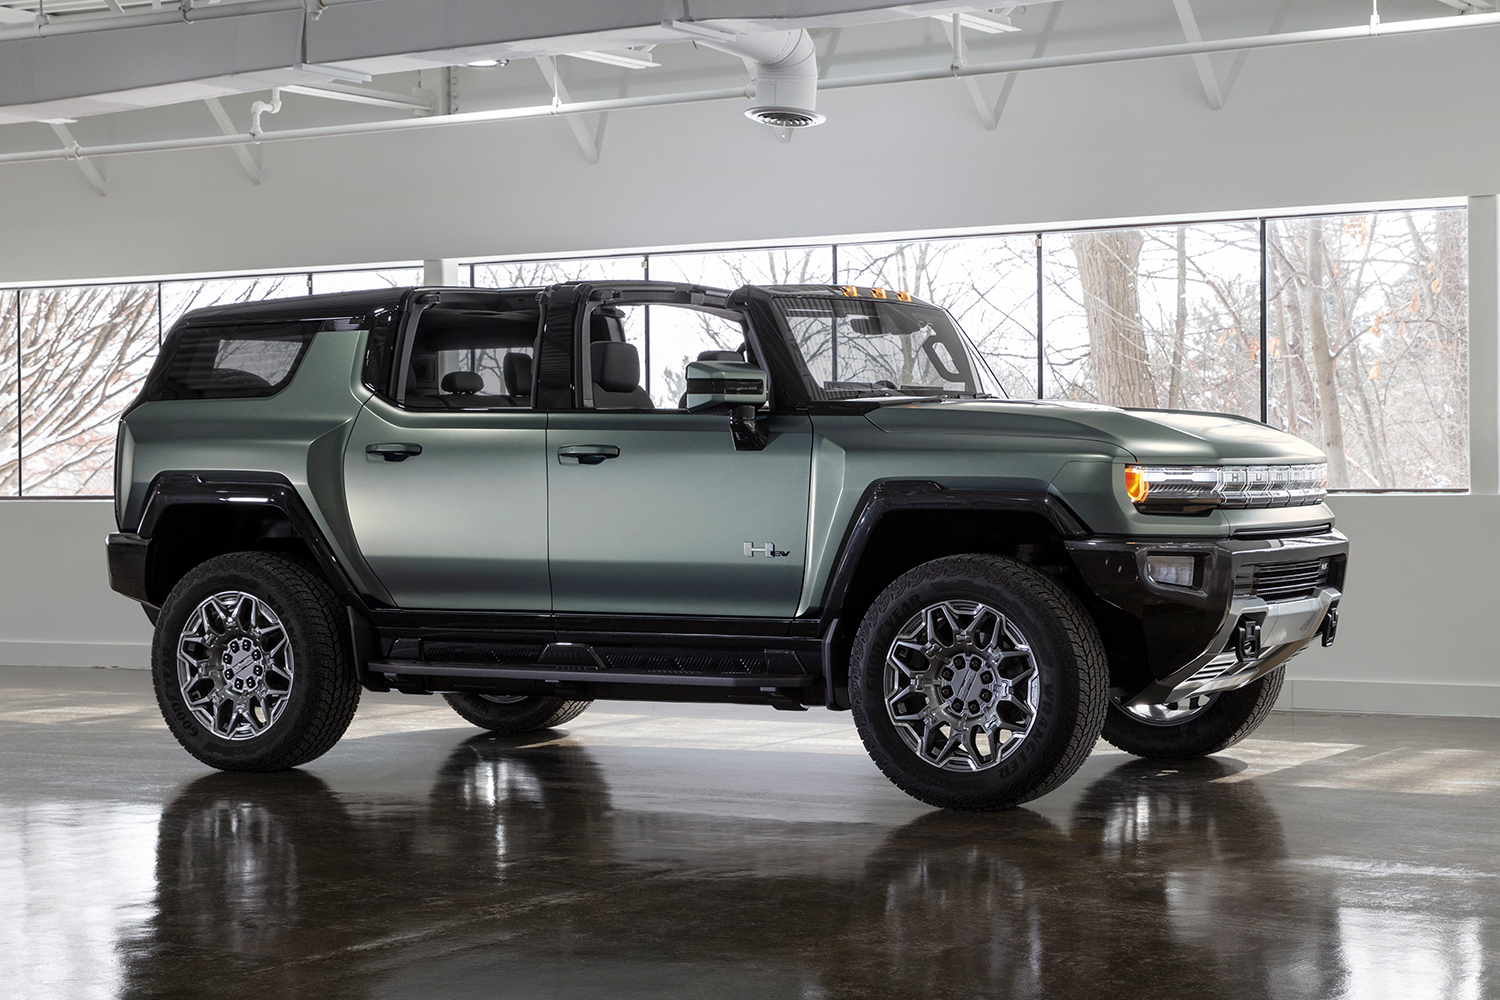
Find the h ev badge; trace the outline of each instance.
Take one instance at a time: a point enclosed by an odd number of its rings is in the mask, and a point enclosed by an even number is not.
[[[756,546],[747,540],[744,544],[744,556],[752,559],[756,554],[764,555],[772,559],[790,557],[790,552],[786,550],[777,550],[774,542],[768,542],[761,546]]]

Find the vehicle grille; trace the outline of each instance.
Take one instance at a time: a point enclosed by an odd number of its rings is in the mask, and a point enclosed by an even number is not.
[[[1293,600],[1311,597],[1328,580],[1328,559],[1310,561],[1277,563],[1242,566],[1236,574],[1235,596],[1256,596],[1268,602]]]

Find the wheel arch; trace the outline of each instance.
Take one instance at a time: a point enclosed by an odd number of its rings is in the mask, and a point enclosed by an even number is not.
[[[363,610],[368,607],[368,597],[360,594],[292,484],[279,474],[245,472],[239,473],[162,473],[151,484],[137,534],[148,547],[135,597],[158,608],[173,586],[193,567],[212,557],[236,551],[280,552],[298,557],[315,567],[345,602]]]
[[[1144,668],[1144,641],[1138,622],[1095,597],[1067,552],[1065,541],[1090,537],[1089,527],[1058,497],[1042,491],[947,488],[930,481],[883,481],[868,487],[847,530],[826,589],[821,615],[824,683],[828,707],[848,708],[849,653],[862,618],[881,592],[905,571],[934,559],[968,553],[1003,555],[1047,573],[1081,601],[1104,637],[1112,674],[1131,675]]]

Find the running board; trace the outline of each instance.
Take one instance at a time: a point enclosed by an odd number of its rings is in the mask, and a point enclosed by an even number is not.
[[[390,661],[369,661],[367,667],[370,672],[392,676],[448,677],[493,680],[522,680],[552,682],[773,689],[807,687],[819,679],[811,675],[744,675],[641,674],[595,669],[551,669],[543,667],[492,667],[467,664],[410,660]]]

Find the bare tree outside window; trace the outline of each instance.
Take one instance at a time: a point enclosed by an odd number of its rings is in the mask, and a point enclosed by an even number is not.
[[[875,286],[902,290],[946,309],[972,341],[1010,396],[1030,399],[1036,395],[1036,319],[1035,236],[1029,235],[840,246],[841,282],[861,286]]]
[[[566,282],[592,280],[622,280],[641,279],[645,277],[644,256],[626,256],[620,257],[586,258],[485,263],[474,265],[474,285],[481,288],[508,288],[543,287]]]
[[[1331,487],[1347,489],[1464,489],[1468,483],[1467,219],[1456,207],[1266,221],[1266,288],[1260,285],[1259,223],[1252,221],[1045,234],[1042,240],[1044,393],[1048,398],[1261,415],[1260,302],[1266,300],[1268,419],[1329,453]],[[110,489],[117,414],[135,397],[158,349],[158,334],[194,308],[306,294],[309,276],[305,274],[0,291],[0,496],[108,496]],[[650,278],[733,288],[746,284],[851,284],[906,290],[951,312],[1011,394],[1023,399],[1036,393],[1036,238],[1029,234],[796,248],[486,263],[473,266],[477,287],[542,287],[564,281]],[[675,405],[684,360],[705,345],[733,350],[736,333],[715,318],[676,309],[653,324],[650,309],[633,309],[626,321],[626,338],[640,347],[647,386],[662,405]],[[419,267],[320,272],[312,278],[317,292],[420,284]],[[804,345],[815,365],[827,341]],[[499,384],[498,356],[481,366]]]
[[[20,489],[20,455],[18,446],[20,425],[18,331],[18,311],[19,293],[14,291],[0,291],[0,496],[17,496]]]
[[[159,348],[156,284],[90,286],[28,290],[21,292],[21,491],[28,496],[107,496],[111,494],[116,423],[119,412],[137,395]]]
[[[424,272],[420,267],[406,268],[370,269],[327,272],[313,272],[312,277],[312,294],[319,294],[380,289],[384,288],[418,286],[423,284]]]
[[[1279,220],[1267,224],[1269,421],[1328,452],[1331,487],[1351,489],[1466,488],[1468,481],[1467,372],[1467,242],[1465,213],[1457,208]]]
[[[162,332],[168,331],[187,311],[213,306],[251,302],[302,295],[306,294],[306,274],[291,274],[222,279],[207,279],[161,282]]]
[[[1259,234],[1256,222],[1239,222],[1056,234],[1044,236],[1046,396],[1124,406],[1218,411],[1259,418]]]
[[[732,290],[748,284],[771,285],[828,284],[833,278],[833,254],[830,245],[759,250],[653,255],[649,258],[651,278]],[[649,378],[646,388],[658,406],[675,406],[685,386],[684,369],[702,349],[736,350],[744,338],[741,332],[730,329],[723,320],[704,314],[651,308],[650,342],[641,345]]]

